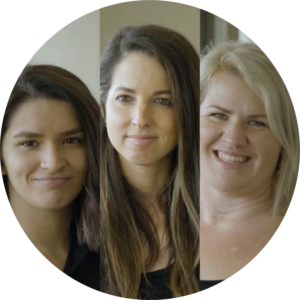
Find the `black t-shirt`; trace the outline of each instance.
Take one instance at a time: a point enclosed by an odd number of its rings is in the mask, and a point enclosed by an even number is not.
[[[147,278],[150,285],[147,287],[146,279],[144,274],[142,274],[141,279],[140,287],[141,299],[144,300],[168,300],[172,299],[172,295],[169,282],[170,280],[170,267],[153,272],[147,273]],[[214,280],[210,281],[206,280],[200,280],[199,286],[201,293],[214,287],[226,281],[224,280]]]
[[[222,280],[201,280],[200,283],[200,291],[202,291],[209,288],[214,286],[222,282]]]
[[[89,287],[99,291],[100,289],[100,256],[95,252],[89,251],[88,246],[84,244],[79,246],[76,236],[76,228],[74,222],[71,225],[71,234],[72,238],[71,247],[67,259],[65,267],[63,272],[75,280]]]
[[[169,272],[169,268],[165,268],[167,269],[160,270],[153,272],[147,273],[147,278],[150,284],[147,290],[145,275],[142,276],[140,287],[140,291],[142,296],[142,300],[168,300],[172,299],[172,295],[169,283],[170,274]],[[204,280],[200,280],[199,286],[201,293],[214,287],[226,281],[224,280],[216,280],[210,281]],[[152,297],[147,295],[147,291],[152,293]]]

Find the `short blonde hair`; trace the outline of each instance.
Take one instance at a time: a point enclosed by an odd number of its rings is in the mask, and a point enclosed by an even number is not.
[[[282,147],[283,153],[278,162],[278,167],[274,174],[274,213],[285,213],[291,200],[295,187],[298,173],[299,161],[299,135],[297,121],[293,105],[288,92],[282,79],[274,66],[268,58],[259,47],[253,44],[234,42],[227,42],[215,47],[207,46],[201,54],[200,71],[200,104],[203,101],[207,87],[214,74],[219,71],[225,71],[233,73],[243,78],[248,85],[264,103],[269,124],[271,131]]]

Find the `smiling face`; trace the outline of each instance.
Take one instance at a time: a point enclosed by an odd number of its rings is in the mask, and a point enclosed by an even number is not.
[[[165,70],[156,59],[150,57],[139,53],[133,53],[121,60],[114,72],[112,79],[111,85],[106,102],[105,110],[107,129],[109,138],[113,146],[119,154],[120,158],[132,164],[139,165],[149,165],[161,162],[163,160],[170,160],[171,154],[177,143],[178,135],[178,131],[174,113],[172,97],[169,82]]]
[[[8,175],[9,198],[11,203],[14,202],[23,201],[32,206],[41,209],[57,210],[66,207],[73,201],[83,188],[87,166],[86,150],[85,146],[84,137],[81,127],[70,104],[63,101],[37,99],[28,101],[21,105],[14,114],[10,121],[8,129],[4,135],[2,145],[2,169],[3,175]]]
[[[240,190],[246,193],[270,184],[279,158],[281,147],[279,143],[273,135],[269,127],[265,109],[263,103],[250,88],[243,79],[233,74],[225,72],[218,72],[213,77],[208,87],[203,101],[200,107],[200,159],[201,183],[213,185],[217,189],[223,191],[236,191]]]

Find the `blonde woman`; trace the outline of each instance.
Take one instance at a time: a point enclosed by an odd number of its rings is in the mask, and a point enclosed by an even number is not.
[[[226,43],[220,46],[207,50],[201,59],[200,76],[200,219],[200,259],[201,263],[200,276],[201,280],[200,289],[205,289],[233,275],[253,259],[269,241],[282,221],[292,197],[298,172],[299,158],[299,137],[296,118],[291,100],[282,79],[268,58],[255,44]]]

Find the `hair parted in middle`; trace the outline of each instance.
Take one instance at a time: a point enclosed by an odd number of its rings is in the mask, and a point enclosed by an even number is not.
[[[139,191],[135,191],[128,183],[122,174],[117,154],[110,141],[105,126],[105,105],[113,74],[116,67],[121,60],[132,53],[141,53],[156,59],[163,67],[166,72],[171,88],[175,117],[178,123],[178,146],[174,149],[175,159],[172,171],[167,182],[164,195],[168,196],[166,214],[168,231],[170,239],[169,247],[171,255],[170,259],[172,263],[170,285],[174,297],[183,296],[199,291],[199,196],[199,116],[200,96],[199,73],[200,63],[199,56],[189,42],[181,34],[165,28],[154,25],[123,27],[113,38],[107,46],[101,59],[100,74],[100,103],[103,114],[100,120],[100,218],[101,222],[100,231],[101,291],[115,295],[130,298],[138,298],[141,275],[145,270],[156,262],[158,255],[158,241],[152,230],[150,216],[137,199]],[[149,254],[144,265],[142,253],[144,239],[149,245]]]

